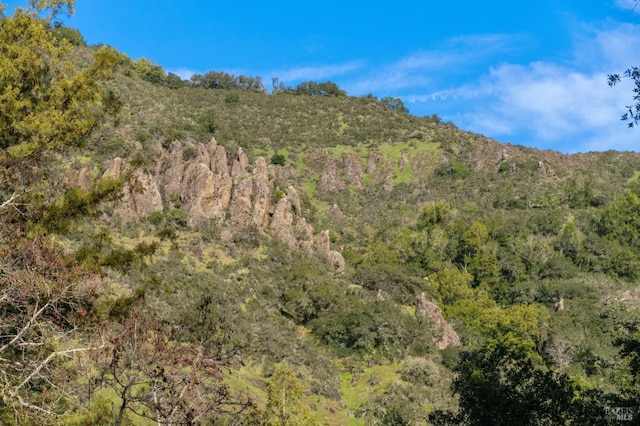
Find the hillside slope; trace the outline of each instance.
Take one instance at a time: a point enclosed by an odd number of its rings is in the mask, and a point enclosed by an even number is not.
[[[608,424],[612,407],[637,407],[638,281],[640,277],[640,154],[611,152],[568,155],[504,144],[440,121],[437,116],[415,117],[372,97],[324,96],[186,87],[144,80],[132,60],[121,55],[116,78],[108,84],[122,102],[118,117],[97,129],[83,147],[44,158],[41,186],[30,201],[40,210],[30,218],[3,211],[2,245],[9,247],[15,232],[23,243],[33,236],[45,238],[41,246],[56,248],[56,258],[83,277],[83,297],[69,302],[80,315],[73,339],[57,338],[48,343],[55,353],[75,354],[58,363],[65,385],[40,383],[19,396],[36,402],[24,405],[38,423],[38,404],[64,387],[50,407],[50,423],[84,424],[119,420],[141,425],[173,418],[205,424],[483,424],[521,418],[532,424]],[[91,61],[92,49],[81,47],[74,52],[77,61]],[[22,418],[3,405],[0,418],[20,422]],[[30,312],[38,312],[39,301],[28,301]],[[2,261],[17,255],[7,249]]]

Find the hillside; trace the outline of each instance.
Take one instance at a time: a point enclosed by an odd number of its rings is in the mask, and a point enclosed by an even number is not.
[[[248,88],[206,89],[172,79],[156,68],[141,73],[141,63],[119,53],[114,77],[101,83],[119,99],[118,113],[94,128],[79,145],[51,151],[39,158],[2,156],[2,201],[16,194],[12,172],[24,180],[25,207],[11,209],[2,204],[1,303],[7,318],[16,319],[0,339],[3,395],[0,417],[7,424],[439,424],[615,424],[617,410],[628,410],[637,419],[638,332],[640,263],[640,154],[612,152],[566,155],[505,144],[442,122],[437,116],[417,117],[372,96],[357,98],[338,93],[316,95],[287,90],[270,94]],[[79,44],[69,54],[77,64],[92,64],[97,50]],[[36,165],[32,174],[21,170]]]

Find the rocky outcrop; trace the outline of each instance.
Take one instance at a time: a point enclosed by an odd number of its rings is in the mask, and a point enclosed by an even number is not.
[[[123,189],[123,196],[113,212],[125,222],[145,217],[152,213],[163,209],[162,200],[157,183],[153,176],[145,170],[140,167],[130,171],[126,162],[120,158],[115,158],[108,163],[104,176],[111,176],[117,178],[123,178],[127,172],[131,173]]]
[[[330,192],[337,191],[341,190],[345,188],[345,184],[342,179],[338,168],[335,161],[331,156],[327,156],[321,176],[318,185],[318,189],[321,191]]]
[[[343,256],[339,252],[331,250],[330,244],[330,240],[329,231],[325,230],[316,236],[316,247],[318,252],[326,257],[327,261],[336,269],[336,272],[343,272],[345,268],[345,261]]]
[[[93,165],[89,163],[83,163],[77,176],[77,180],[74,186],[78,186],[85,190],[89,190],[93,179],[94,171],[95,171]]]
[[[268,215],[271,206],[270,201],[273,188],[273,182],[269,180],[268,174],[268,170],[265,159],[260,156],[256,161],[252,173],[253,211],[251,221],[259,230],[263,229],[267,226],[269,217]]]
[[[384,158],[382,154],[377,151],[373,150],[368,153],[366,169],[366,173],[370,175],[374,175],[380,166],[384,165]]]
[[[347,153],[343,155],[342,160],[344,174],[347,180],[348,184],[352,185],[356,188],[362,188],[362,180],[364,175],[364,171],[363,166],[359,158],[355,154],[351,153]]]
[[[426,317],[433,321],[437,329],[437,334],[434,340],[438,349],[444,349],[450,346],[459,346],[461,343],[459,336],[457,334],[444,318],[440,309],[437,305],[427,299],[424,293],[422,293],[416,297],[415,308],[416,316]]]
[[[212,219],[220,221],[225,217],[225,211],[229,204],[231,195],[232,183],[230,176],[215,174],[203,163],[192,163],[187,166],[181,181],[178,191],[179,198],[182,203],[183,208],[187,214],[191,223],[200,223]]]
[[[337,204],[333,204],[331,208],[329,208],[326,214],[328,218],[334,221],[338,221],[342,219],[344,215],[340,208],[339,208]]]
[[[286,244],[292,250],[296,248],[298,244],[293,231],[294,212],[293,207],[289,199],[285,196],[277,202],[277,203],[274,209],[271,222],[270,227],[274,232],[275,236]]]
[[[398,164],[399,168],[399,171],[402,172],[407,169],[410,163],[410,159],[408,153],[405,151],[403,151],[399,160]]]
[[[290,248],[319,253],[339,271],[344,270],[345,264],[342,255],[330,247],[328,232],[316,236],[313,227],[303,216],[301,199],[295,187],[289,185],[284,192],[275,187],[275,179],[286,182],[292,180],[286,178],[292,171],[280,166],[268,165],[262,156],[250,164],[247,156],[240,148],[231,159],[225,149],[213,139],[206,145],[188,141],[183,144],[175,140],[167,149],[159,147],[156,153],[156,162],[153,173],[139,169],[133,170],[131,182],[125,189],[125,195],[114,213],[126,221],[143,217],[155,211],[162,211],[163,203],[174,206],[178,205],[186,212],[190,224],[206,223],[213,220],[224,226],[221,232],[229,242],[231,233],[244,232],[252,225],[262,234],[269,232],[282,241]],[[335,161],[329,157],[326,164],[323,182],[325,190],[336,190],[345,186]],[[344,160],[351,168],[347,178],[356,182],[361,179],[362,167],[357,157]],[[123,159],[115,159],[109,165],[106,174],[118,177],[123,176],[128,166]],[[274,198],[279,199],[273,206]]]

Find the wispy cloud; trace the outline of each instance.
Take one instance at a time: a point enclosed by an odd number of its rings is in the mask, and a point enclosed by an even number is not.
[[[518,142],[545,147],[557,147],[566,152],[615,149],[623,150],[640,149],[640,138],[637,132],[628,131],[620,119],[626,105],[631,102],[631,84],[627,80],[612,90],[607,84],[607,74],[640,62],[640,55],[636,48],[640,42],[640,25],[633,25],[608,23],[606,29],[582,28],[576,38],[574,52],[567,52],[576,59],[563,64],[547,61],[540,61],[527,64],[502,63],[493,66],[479,78],[459,87],[403,97],[408,104],[428,104],[437,110],[438,106],[461,105],[460,109],[447,118],[464,128],[483,133],[504,140],[512,137],[527,138]]]
[[[620,8],[637,14],[640,13],[640,4],[639,6],[636,0],[615,0],[615,4]]]
[[[177,75],[184,80],[188,80],[194,75],[199,73],[198,71],[190,70],[192,69],[182,68],[179,68],[175,69],[167,69],[168,74],[169,72]]]
[[[346,87],[349,92],[356,95],[383,91],[391,93],[410,88],[414,89],[431,86],[445,74],[455,74],[469,66],[478,64],[505,54],[517,47],[522,48],[529,43],[528,38],[523,35],[486,34],[461,36],[448,39],[433,49],[419,51],[399,59],[393,63],[381,66],[354,80],[346,83]]]
[[[364,67],[365,63],[364,61],[353,61],[343,64],[301,67],[285,70],[278,70],[268,73],[269,76],[277,77],[288,85],[294,82],[314,80],[322,80],[332,78],[356,71]]]

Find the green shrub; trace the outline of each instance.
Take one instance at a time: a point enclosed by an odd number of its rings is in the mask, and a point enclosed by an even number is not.
[[[184,161],[188,161],[192,160],[196,158],[198,154],[197,148],[193,146],[185,146],[183,150],[182,154]]]
[[[438,176],[454,179],[464,179],[469,173],[468,166],[464,162],[456,160],[447,165],[440,167],[437,172]]]
[[[271,158],[271,164],[276,165],[284,166],[286,162],[286,159],[284,155],[276,153]]]

